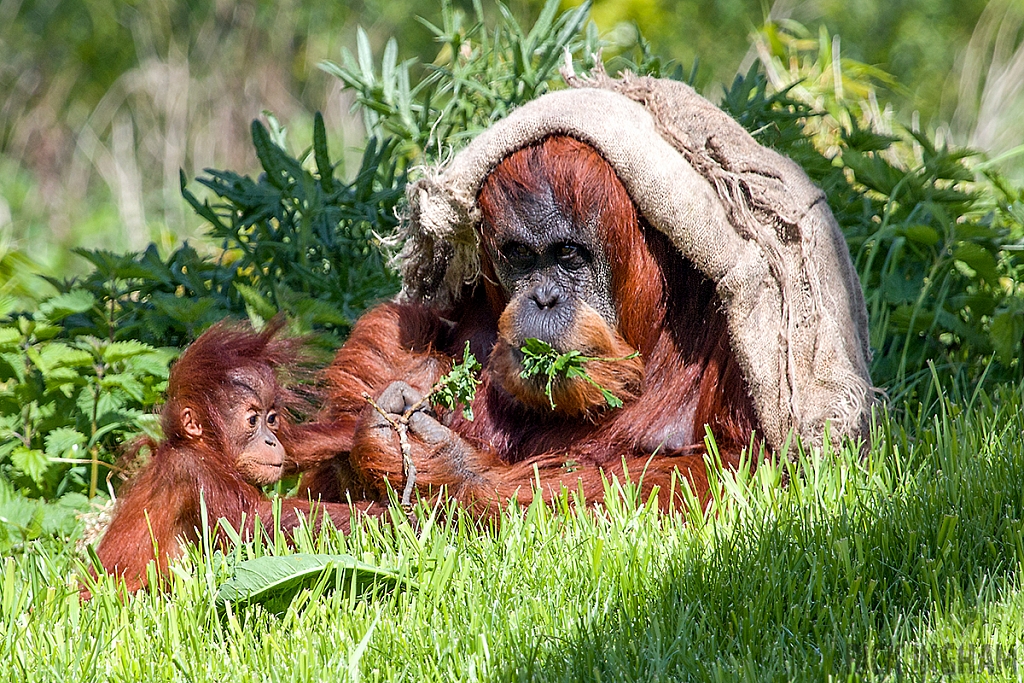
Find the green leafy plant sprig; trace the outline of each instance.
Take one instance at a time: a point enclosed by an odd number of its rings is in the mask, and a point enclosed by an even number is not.
[[[415,485],[416,468],[411,456],[411,446],[408,440],[408,430],[409,420],[415,412],[432,403],[454,410],[458,404],[462,404],[464,417],[469,420],[473,419],[471,404],[475,397],[477,388],[480,383],[478,375],[482,367],[470,350],[470,343],[466,341],[463,360],[453,366],[451,370],[436,381],[428,392],[404,411],[402,415],[394,417],[380,406],[368,393],[364,392],[362,396],[390,425],[397,432],[399,438],[406,481],[400,503],[407,508],[411,503],[411,495]]]
[[[523,354],[523,369],[520,374],[524,380],[539,376],[546,377],[545,393],[549,400],[551,409],[555,409],[556,405],[553,399],[552,386],[556,377],[561,376],[567,379],[582,379],[599,389],[609,408],[620,408],[623,404],[620,399],[593,379],[586,371],[585,364],[593,361],[608,362],[618,362],[637,358],[639,351],[620,358],[595,357],[587,356],[576,350],[571,350],[565,353],[559,353],[547,342],[534,338],[527,338],[520,349]]]

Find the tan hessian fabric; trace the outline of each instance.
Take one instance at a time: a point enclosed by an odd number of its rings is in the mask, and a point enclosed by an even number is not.
[[[833,439],[866,437],[873,394],[867,367],[869,356],[867,318],[862,292],[841,233],[822,192],[793,161],[758,144],[738,123],[682,82],[631,76],[616,80],[601,74],[592,79],[568,78],[573,89],[551,93],[525,105],[484,132],[442,168],[433,169],[408,188],[409,210],[404,225],[405,246],[397,258],[404,280],[403,299],[446,307],[455,303],[464,285],[479,278],[476,195],[487,174],[511,152],[552,134],[566,134],[594,146],[614,168],[638,208],[650,224],[669,236],[679,251],[715,283],[728,317],[731,345],[743,369],[765,438],[778,450],[792,430],[808,442],[820,444],[828,421]]]

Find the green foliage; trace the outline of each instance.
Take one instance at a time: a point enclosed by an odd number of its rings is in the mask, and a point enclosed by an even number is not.
[[[949,370],[963,368],[976,380],[985,372],[1005,379],[1020,376],[1024,335],[1024,266],[1020,245],[1024,243],[1024,191],[1013,189],[992,173],[983,177],[971,169],[969,152],[938,145],[924,133],[883,131],[865,102],[836,99],[834,78],[823,84],[801,79],[802,74],[841,74],[841,92],[872,94],[874,70],[859,72],[844,59],[842,69],[831,67],[831,51],[818,51],[816,60],[807,60],[788,87],[774,93],[755,64],[744,78],[737,78],[721,105],[759,140],[793,158],[823,190],[846,236],[865,294],[870,319],[874,382],[896,393],[915,393],[930,380],[926,364],[930,360]],[[791,45],[793,63],[804,54]],[[831,89],[826,98],[818,88]],[[997,367],[988,369],[994,356]]]
[[[83,278],[64,281],[48,278],[61,292],[86,291],[98,302],[84,311],[73,313],[63,320],[66,336],[89,335],[116,340],[137,340],[153,345],[183,347],[211,324],[229,315],[245,316],[244,301],[236,289],[236,283],[241,279],[236,268],[200,255],[186,242],[165,259],[161,258],[155,246],[151,245],[142,253],[117,254],[100,250],[75,252],[93,264],[93,270]]]
[[[90,501],[83,493],[69,492],[52,502],[29,498],[16,491],[13,485],[0,476],[0,555],[7,556],[24,549],[26,545],[46,539],[59,539],[62,543],[76,534],[80,527],[77,517],[90,508]]]
[[[142,431],[154,432],[158,427],[155,416],[147,412],[159,399],[166,386],[167,370],[173,354],[134,340],[118,341],[87,335],[61,337],[61,323],[71,316],[83,314],[98,304],[87,290],[77,289],[44,300],[33,314],[18,314],[0,322],[0,473],[26,492],[46,497],[60,496],[67,491],[88,491],[89,498],[96,495],[100,466],[109,467],[111,455],[124,440]]]
[[[153,345],[184,346],[211,324],[228,316],[265,320],[284,309],[302,330],[319,329],[341,336],[366,306],[397,291],[397,278],[386,266],[377,235],[391,232],[396,222],[394,208],[404,189],[405,176],[397,172],[392,145],[369,142],[360,169],[350,184],[334,178],[334,164],[330,161],[322,117],[315,116],[314,143],[308,157],[317,163],[313,173],[272,140],[270,132],[258,122],[253,123],[253,141],[265,173],[257,180],[226,171],[212,171],[199,181],[214,191],[223,203],[201,202],[182,184],[184,198],[208,223],[208,236],[223,247],[219,258],[204,257],[186,243],[163,259],[153,244],[142,253],[117,254],[99,250],[77,250],[94,268],[87,276],[66,281],[47,278],[61,292],[83,290],[93,294],[98,304],[68,317],[63,323],[67,336],[87,334],[118,340],[134,339]]]
[[[594,380],[586,371],[585,364],[592,361],[611,362],[623,361],[637,357],[639,352],[620,358],[607,358],[586,356],[575,350],[560,354],[547,342],[534,338],[527,338],[520,350],[523,354],[523,369],[519,375],[525,380],[538,376],[546,377],[545,391],[553,411],[556,407],[552,394],[552,386],[555,379],[561,376],[569,380],[583,379],[600,390],[609,407],[618,408],[623,405],[621,400]]]
[[[301,590],[310,590],[319,595],[332,590],[347,590],[358,596],[377,587],[394,587],[404,583],[395,572],[368,564],[346,554],[319,554],[298,553],[291,555],[258,557],[241,561],[233,567],[231,578],[219,585],[215,601],[223,610],[228,602],[238,606],[261,605],[265,611],[275,614],[283,614]]]
[[[471,422],[474,418],[471,404],[475,397],[477,388],[480,383],[479,373],[482,368],[475,356],[470,351],[470,345],[467,340],[464,350],[463,360],[453,366],[451,370],[437,381],[432,388],[428,400],[453,412],[460,403],[463,407],[463,416]]]
[[[316,114],[312,149],[306,156],[316,164],[313,172],[286,152],[259,121],[252,124],[253,143],[264,172],[257,180],[228,171],[208,170],[209,176],[198,179],[223,201],[219,205],[201,202],[186,188],[182,176],[182,194],[208,225],[209,235],[234,257],[235,287],[251,316],[266,318],[283,309],[315,326],[342,333],[368,305],[397,291],[398,279],[385,265],[379,235],[390,233],[396,225],[395,206],[404,193],[405,175],[398,171],[393,144],[370,140],[364,152],[361,167],[351,184],[335,178],[322,117]]]
[[[586,509],[572,493],[497,513],[496,523],[481,530],[473,515],[455,507],[419,504],[410,516],[393,506],[393,519],[361,518],[348,534],[299,532],[293,549],[282,538],[246,540],[222,554],[205,541],[171,566],[168,588],[123,599],[112,577],[101,577],[88,603],[78,600],[75,574],[81,567],[71,548],[43,537],[0,558],[0,676],[13,680],[137,681],[181,678],[222,683],[274,676],[282,680],[550,681],[893,680],[896,669],[908,680],[936,680],[939,663],[919,656],[927,648],[1016,648],[989,678],[1013,681],[1024,632],[1024,596],[1019,575],[1024,553],[1024,386],[1011,384],[991,392],[933,386],[945,396],[935,406],[878,415],[869,449],[793,450],[778,460],[712,477],[712,500],[668,515],[632,481],[608,482],[603,506]],[[416,580],[417,590],[380,591],[367,599],[327,581],[305,586],[279,616],[261,608],[216,610],[213,597],[241,563],[262,557],[287,558],[294,553],[344,555]]]
[[[600,45],[593,25],[582,35],[590,2],[559,14],[560,0],[547,0],[535,24],[528,30],[522,27],[505,5],[497,4],[501,17],[492,30],[486,25],[480,0],[473,2],[473,21],[454,9],[450,0],[443,0],[440,27],[421,20],[443,47],[433,63],[425,66],[426,74],[416,82],[418,62],[414,59],[398,62],[398,43],[391,38],[383,51],[379,73],[376,68],[366,33],[359,29],[357,58],[345,49],[341,65],[324,61],[321,68],[339,78],[357,97],[368,133],[377,139],[398,138],[403,155],[437,161],[476,132],[505,117],[513,108],[548,92],[567,51],[582,54],[586,68],[593,65],[592,56]]]

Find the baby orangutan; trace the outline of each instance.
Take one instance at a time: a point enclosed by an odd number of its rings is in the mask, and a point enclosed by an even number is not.
[[[218,542],[226,541],[216,522],[223,519],[247,538],[273,519],[273,503],[258,487],[278,482],[285,471],[287,454],[278,433],[287,431],[284,412],[296,396],[279,384],[274,370],[296,363],[297,346],[294,341],[275,338],[284,321],[276,320],[258,334],[246,328],[223,323],[211,327],[186,350],[171,369],[166,404],[161,415],[165,439],[158,444],[144,438],[128,453],[131,458],[145,445],[152,452],[149,462],[124,485],[112,521],[96,551],[105,570],[121,577],[130,592],[147,585],[146,568],[155,559],[160,576],[166,575],[167,561],[182,555],[184,542],[197,542],[202,534],[201,500],[206,506],[208,523]],[[305,499],[287,498],[281,501],[280,528],[292,532],[304,517],[318,528],[323,514],[347,532],[354,509],[346,504],[313,503]]]

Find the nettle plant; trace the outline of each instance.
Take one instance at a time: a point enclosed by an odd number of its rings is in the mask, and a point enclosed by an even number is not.
[[[120,341],[88,335],[61,339],[61,323],[70,315],[84,313],[98,305],[91,292],[77,290],[42,301],[35,313],[10,315],[0,325],[0,474],[24,492],[45,498],[57,497],[68,491],[86,491],[91,498],[104,486],[102,480],[111,469],[120,444],[143,432],[158,437],[159,422],[151,407],[159,401],[165,389],[169,364],[176,354],[173,350],[155,348],[136,340]]]

